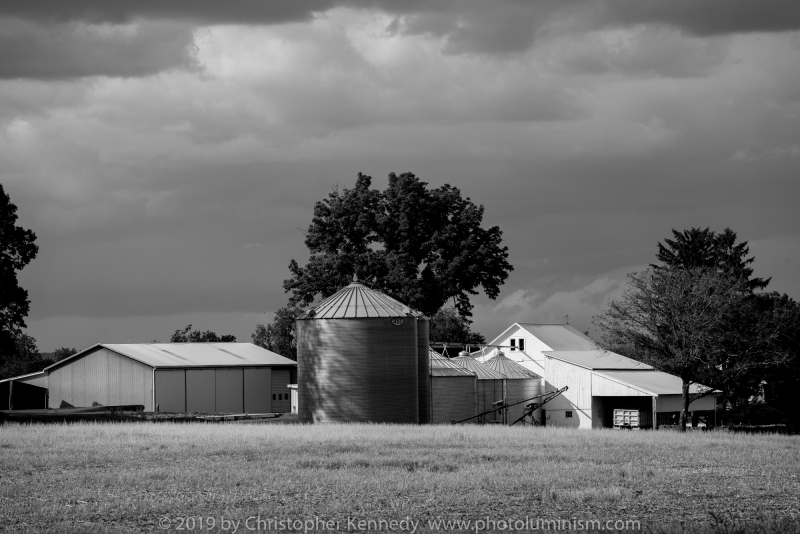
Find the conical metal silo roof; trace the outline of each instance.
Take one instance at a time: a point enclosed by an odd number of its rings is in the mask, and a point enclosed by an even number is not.
[[[464,368],[474,372],[477,376],[479,380],[501,380],[506,378],[506,376],[495,370],[481,363],[469,356],[462,356],[449,360],[463,368]]]
[[[508,358],[500,352],[484,363],[484,365],[496,371],[501,373],[510,379],[537,379],[541,378],[540,376],[516,362]]]
[[[429,348],[430,368],[430,372],[431,376],[475,376],[476,373],[460,366],[433,350]]]
[[[324,300],[313,308],[300,315],[297,319],[343,319],[389,317],[425,317],[420,313],[383,293],[372,289],[357,281],[355,281]]]

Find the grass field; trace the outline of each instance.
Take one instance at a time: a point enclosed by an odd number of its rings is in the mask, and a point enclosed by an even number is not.
[[[751,436],[714,433],[633,432],[464,426],[415,427],[372,425],[330,425],[142,424],[7,425],[0,428],[0,530],[49,532],[214,531],[293,530],[298,524],[265,523],[269,520],[312,520],[315,529],[360,532],[416,527],[416,532],[434,531],[434,520],[471,520],[459,530],[501,531],[502,520],[523,521],[542,530],[554,524],[533,523],[537,518],[568,521],[573,528],[582,520],[638,520],[642,531],[731,532],[800,531],[800,438],[791,436]],[[412,521],[402,524],[376,523],[407,518]]]

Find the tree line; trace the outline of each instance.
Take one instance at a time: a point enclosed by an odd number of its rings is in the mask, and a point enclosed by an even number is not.
[[[724,405],[741,414],[754,413],[796,425],[800,420],[800,305],[787,295],[766,290],[771,280],[754,276],[747,241],[738,242],[735,231],[693,228],[672,231],[672,237],[657,243],[656,262],[643,271],[630,274],[628,285],[620,297],[609,301],[603,313],[592,319],[600,333],[599,347],[642,361],[682,379],[683,400],[679,426],[685,428],[689,404],[700,396],[721,390]],[[289,302],[277,311],[271,325],[258,324],[251,337],[253,343],[296,360],[295,316],[347,285],[354,276],[431,317],[431,342],[485,344],[485,337],[471,329],[472,297],[480,290],[494,300],[512,269],[499,227],[483,228],[483,208],[449,184],[434,189],[411,173],[391,174],[385,191],[373,190],[371,177],[359,173],[354,188],[337,188],[315,205],[311,223],[304,235],[309,257],[303,266],[293,259],[289,265],[290,277],[282,283]],[[77,351],[63,346],[43,361],[33,338],[23,332],[30,305],[26,291],[18,285],[15,274],[36,257],[35,234],[16,225],[18,211],[0,184],[0,282],[0,378],[34,372]],[[236,342],[235,336],[193,329],[191,324],[174,332],[169,342]],[[692,385],[701,385],[701,392],[690,393]]]

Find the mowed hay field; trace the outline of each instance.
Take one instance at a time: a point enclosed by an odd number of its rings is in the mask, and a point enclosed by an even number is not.
[[[170,424],[7,425],[0,428],[0,530],[48,532],[176,531],[234,531],[222,519],[240,521],[237,532],[248,532],[244,521],[251,516],[276,519],[317,519],[317,528],[328,529],[318,521],[338,521],[338,531],[363,531],[354,520],[417,520],[416,532],[435,531],[428,521],[442,519],[472,520],[467,529],[477,531],[481,519],[535,521],[536,517],[563,520],[638,520],[644,532],[748,532],[797,531],[800,518],[800,438],[792,436],[747,436],[719,432],[679,434],[674,432],[584,431],[549,428],[457,426]],[[505,524],[483,524],[486,531],[499,531]]]

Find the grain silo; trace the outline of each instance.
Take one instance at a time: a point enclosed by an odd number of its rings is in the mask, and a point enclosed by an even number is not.
[[[396,300],[355,281],[298,318],[296,324],[297,334],[299,419],[304,422],[360,422],[417,423],[428,420],[428,318]]]
[[[457,358],[450,360],[461,367],[469,370],[475,372],[478,380],[477,412],[482,413],[491,410],[496,407],[495,403],[503,400],[505,396],[504,388],[505,376],[481,363],[463,351]],[[478,419],[479,422],[488,423],[503,422],[503,416],[502,412],[496,411],[483,416]]]
[[[446,358],[430,349],[430,422],[434,424],[460,421],[477,415],[477,378],[474,372],[456,365]]]
[[[497,354],[483,364],[487,367],[506,376],[506,398],[509,405],[544,393],[544,386],[542,377],[505,356],[500,350]],[[507,420],[509,424],[513,423],[524,414],[527,403],[522,403],[508,408]],[[541,409],[536,409],[533,415],[537,422],[542,423]],[[540,398],[530,402],[541,402]]]

